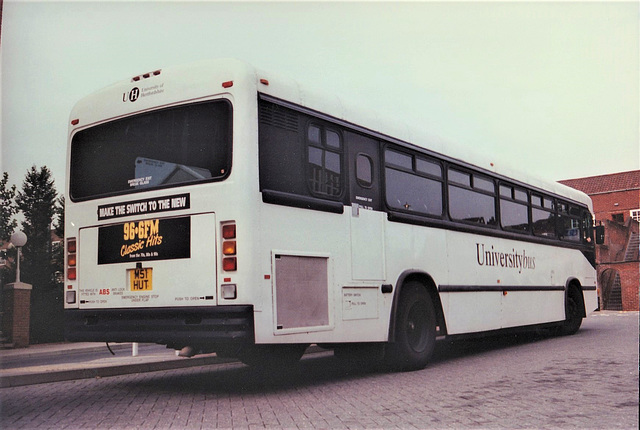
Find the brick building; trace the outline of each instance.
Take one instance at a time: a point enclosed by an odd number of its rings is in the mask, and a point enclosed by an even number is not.
[[[640,170],[560,181],[563,184],[584,192],[590,196],[593,202],[596,224],[605,225],[605,244],[597,246],[596,253],[599,293],[601,308],[615,310],[639,310],[640,260],[639,256],[640,188]]]

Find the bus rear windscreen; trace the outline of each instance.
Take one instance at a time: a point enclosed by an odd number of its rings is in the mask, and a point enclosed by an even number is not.
[[[77,201],[198,182],[220,180],[226,178],[231,168],[232,134],[232,112],[230,103],[226,101],[215,101],[159,110],[105,123],[80,131],[74,135],[71,144],[70,195],[73,201]]]

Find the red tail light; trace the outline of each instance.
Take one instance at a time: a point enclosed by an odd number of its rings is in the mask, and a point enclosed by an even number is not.
[[[222,263],[222,269],[225,271],[237,271],[237,260],[236,255],[237,251],[236,228],[235,222],[228,222],[221,225],[221,234],[223,239],[222,246],[222,252],[223,256]]]
[[[224,224],[222,227],[222,237],[225,239],[234,239],[236,236],[236,225],[234,224]]]
[[[76,243],[76,238],[68,238],[67,241],[66,251],[67,257],[66,259],[67,263],[66,272],[68,280],[76,280],[76,274],[77,256],[76,252],[77,248]]]
[[[236,257],[227,257],[223,258],[223,270],[226,271],[236,271],[237,269],[237,261]]]

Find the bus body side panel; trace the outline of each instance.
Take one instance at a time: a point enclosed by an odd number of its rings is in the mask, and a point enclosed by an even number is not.
[[[439,286],[445,309],[448,334],[459,334],[561,321],[565,319],[565,290],[568,279],[577,278],[584,291],[587,314],[594,309],[592,296],[595,291],[592,274],[593,270],[578,250],[476,235],[449,231],[447,235],[447,265],[449,269],[449,284]]]
[[[354,280],[352,275],[350,237],[351,210],[347,206],[342,214],[308,210],[273,204],[263,204],[260,210],[261,227],[261,259],[263,268],[269,267],[270,288],[273,298],[272,308],[255,313],[255,343],[323,343],[346,342],[375,342],[387,340],[389,313],[392,296],[381,292],[382,280]],[[286,271],[294,260],[299,263],[301,276]],[[286,228],[269,227],[269,222],[281,223],[287,219]],[[308,265],[313,269],[305,275],[303,265]],[[286,283],[292,280],[295,287],[288,289]],[[296,293],[305,296],[296,298]],[[313,285],[319,281],[322,286]],[[318,271],[327,276],[319,276]],[[313,296],[305,294],[304,289]],[[318,305],[323,309],[314,309]]]
[[[446,264],[443,264],[447,250],[446,241],[446,230],[429,228],[422,226],[396,222],[387,222],[385,229],[386,240],[387,283],[394,286],[394,296],[396,289],[401,287],[397,283],[403,272],[410,271],[421,272],[431,277],[436,285],[447,284],[449,275]],[[440,294],[441,300],[445,316],[447,312],[446,296]]]

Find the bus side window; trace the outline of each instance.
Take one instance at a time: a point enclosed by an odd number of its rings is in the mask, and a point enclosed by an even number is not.
[[[498,223],[496,216],[496,209],[495,204],[496,196],[494,183],[491,179],[451,168],[448,170],[449,194],[449,214],[453,220],[482,225],[495,227]]]
[[[341,135],[337,131],[315,124],[309,124],[307,131],[308,174],[307,181],[312,194],[337,198],[343,194],[344,184],[343,174],[342,170],[343,148]]]
[[[443,195],[442,168],[438,162],[387,149],[385,153],[385,176],[387,205],[391,208],[406,212],[437,217],[443,217]]]
[[[593,220],[590,212],[583,210],[582,215],[582,243],[593,243]]]
[[[558,214],[559,234],[561,239],[569,241],[581,241],[580,228],[581,221],[578,217],[579,211],[576,207],[563,202],[558,202]]]
[[[507,185],[501,184],[499,188],[500,192],[500,214],[501,224],[504,229],[517,231],[525,233],[529,232],[528,200],[526,191]]]
[[[373,183],[373,161],[368,155],[364,154],[358,154],[356,160],[356,179],[359,185],[364,188],[370,188]]]
[[[552,238],[556,238],[555,217],[555,208],[551,199],[542,197],[538,195],[532,195],[531,199],[532,207],[532,215],[533,233],[537,236]]]

